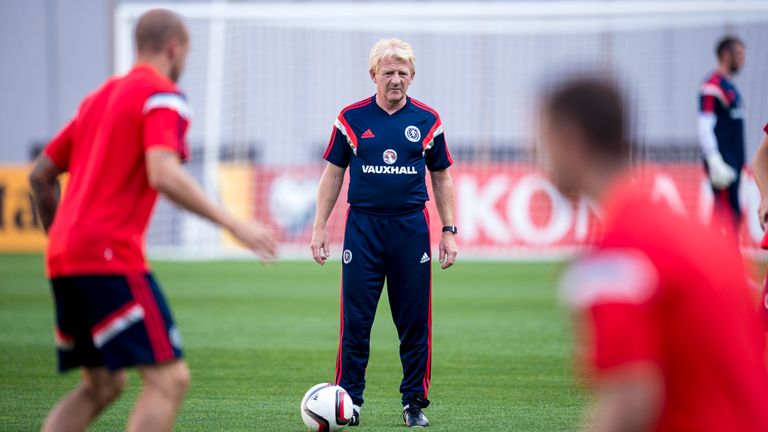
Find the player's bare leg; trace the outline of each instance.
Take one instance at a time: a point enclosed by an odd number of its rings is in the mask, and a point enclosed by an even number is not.
[[[139,432],[172,431],[177,411],[186,393],[190,380],[190,374],[186,362],[180,360],[159,365],[143,366],[138,368],[143,381],[143,388],[139,396],[128,424],[128,432]]]
[[[54,407],[50,413],[42,429],[43,432],[82,431],[107,407],[121,394],[127,382],[127,375],[125,371],[112,372],[102,366],[98,368],[83,368],[81,384]]]

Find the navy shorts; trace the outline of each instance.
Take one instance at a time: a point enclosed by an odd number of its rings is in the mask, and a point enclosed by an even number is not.
[[[128,275],[96,275],[59,277],[51,279],[56,309],[56,327],[55,336],[58,355],[58,367],[61,372],[78,367],[106,367],[112,371],[134,366],[165,363],[182,357],[181,341],[166,301],[151,273],[137,273]]]

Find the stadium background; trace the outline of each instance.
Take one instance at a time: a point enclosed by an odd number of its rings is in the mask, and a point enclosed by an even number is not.
[[[168,2],[189,18],[193,44],[188,69],[181,82],[195,111],[189,139],[193,154],[190,169],[213,195],[242,215],[267,219],[280,231],[284,257],[305,257],[321,160],[333,119],[341,107],[373,93],[367,74],[369,45],[382,36],[398,35],[414,44],[419,72],[410,93],[441,112],[449,145],[456,160],[457,222],[462,228],[462,254],[476,258],[558,258],[589,237],[594,213],[588,202],[572,206],[537,173],[535,150],[536,95],[554,80],[574,71],[599,70],[614,76],[622,84],[634,108],[633,133],[638,161],[651,162],[661,198],[708,219],[711,199],[700,170],[696,136],[697,86],[714,65],[713,44],[725,32],[737,33],[747,44],[747,65],[736,81],[745,98],[748,153],[751,157],[761,137],[761,126],[768,113],[764,73],[768,68],[768,54],[762,48],[768,40],[768,11],[762,2],[738,1],[596,2],[544,1],[491,3],[480,9],[472,3],[448,2],[350,3],[230,2]],[[17,180],[24,167],[11,174],[8,164],[25,164],[74,111],[81,97],[113,72],[124,72],[131,63],[130,26],[146,4],[124,1],[4,1],[0,53],[12,67],[4,67],[0,108],[0,179],[5,179],[0,250],[40,250],[43,241]],[[148,250],[156,257],[225,257],[242,255],[219,231],[163,202],[158,208],[148,238]],[[744,234],[745,246],[752,246],[761,233],[754,214],[758,192],[749,177],[742,190],[748,220]],[[343,211],[336,211],[330,227],[334,243],[340,241]]]

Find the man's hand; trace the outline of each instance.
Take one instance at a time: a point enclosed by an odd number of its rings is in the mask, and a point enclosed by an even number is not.
[[[313,259],[319,264],[323,266],[330,255],[327,230],[324,228],[314,228],[311,243],[311,248]]]
[[[147,174],[150,185],[155,189],[163,194],[174,203],[227,229],[247,248],[259,254],[266,260],[274,260],[276,253],[276,243],[272,231],[264,224],[254,221],[244,221],[233,216],[219,207],[206,196],[204,192],[189,173],[182,168],[178,154],[163,147],[152,147],[146,153]]]
[[[717,189],[721,190],[727,188],[736,180],[737,174],[732,167],[725,163],[720,154],[716,152],[707,157],[707,163],[709,170],[709,176],[713,186]]]
[[[442,269],[446,269],[452,266],[455,262],[458,252],[454,233],[444,232],[439,245],[439,260]]]
[[[245,221],[237,220],[231,226],[230,231],[234,237],[238,239],[245,247],[258,254],[268,262],[276,258],[276,244],[273,231],[269,227],[262,223],[255,221]]]

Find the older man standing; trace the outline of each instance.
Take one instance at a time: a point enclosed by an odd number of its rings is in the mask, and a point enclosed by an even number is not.
[[[324,158],[328,163],[320,181],[315,222],[311,247],[314,259],[322,265],[329,256],[326,223],[339,195],[346,168],[350,170],[349,207],[344,242],[342,280],[341,328],[335,381],[349,392],[355,406],[351,425],[359,425],[372,324],[385,279],[392,313],[400,339],[400,352],[404,375],[401,385],[404,421],[408,427],[426,427],[429,423],[421,410],[429,405],[428,394],[431,372],[431,255],[428,213],[424,203],[429,199],[425,180],[426,168],[430,171],[434,196],[443,226],[439,250],[441,268],[446,269],[454,263],[457,253],[453,215],[454,201],[452,179],[448,169],[453,163],[444,138],[441,120],[436,110],[406,95],[415,74],[415,59],[411,45],[397,39],[384,39],[375,44],[370,54],[370,76],[376,87],[376,94],[343,109],[335,122],[330,142]]]

